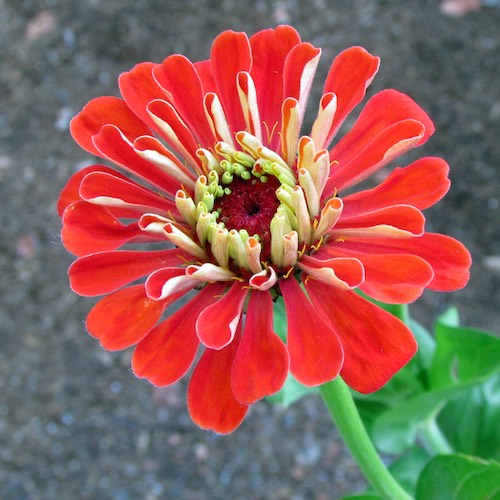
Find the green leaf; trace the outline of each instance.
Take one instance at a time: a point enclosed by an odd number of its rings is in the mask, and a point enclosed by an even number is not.
[[[438,423],[448,441],[454,449],[460,452],[485,458],[500,459],[500,374],[483,383],[478,387],[471,388],[462,396],[446,405],[438,418]]]
[[[441,455],[432,459],[422,472],[418,482],[416,500],[492,500],[500,498],[500,464],[496,462],[487,462],[474,457],[458,455]]]
[[[419,323],[411,318],[409,320],[409,326],[417,341],[418,345],[418,349],[417,354],[414,358],[422,373],[425,373],[430,368],[434,354],[435,348],[435,341],[432,335]],[[427,379],[427,373],[424,378]]]
[[[474,329],[455,326],[456,316],[452,309],[439,318],[436,325],[436,339],[437,343],[435,355],[430,371],[430,383],[432,388],[437,388],[474,381],[478,382],[486,379],[500,370],[500,339],[489,333]]]
[[[396,454],[401,453],[415,442],[418,432],[423,429],[427,422],[435,417],[447,402],[465,393],[469,386],[465,385],[439,389],[422,393],[387,410],[375,421],[373,428],[373,438],[376,445],[383,452]]]
[[[375,493],[363,493],[359,494],[356,494],[343,497],[342,498],[341,500],[383,500],[383,498]]]
[[[431,457],[425,450],[419,447],[413,446],[402,456],[390,465],[389,469],[393,476],[404,489],[413,495],[415,494],[418,478]]]

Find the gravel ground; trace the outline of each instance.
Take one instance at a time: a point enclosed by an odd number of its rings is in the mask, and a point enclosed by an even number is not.
[[[0,196],[2,200],[0,252],[0,498],[5,499],[260,499],[334,499],[364,486],[360,473],[339,440],[319,399],[310,396],[287,410],[264,403],[255,406],[239,431],[226,438],[196,429],[185,412],[185,384],[160,390],[134,378],[129,371],[130,352],[112,354],[104,352],[85,332],[83,321],[93,301],[76,297],[69,290],[65,271],[72,260],[60,243],[55,201],[69,175],[94,160],[74,144],[68,133],[68,121],[93,96],[117,94],[117,75],[143,60],[159,61],[177,51],[195,60],[207,57],[212,38],[226,28],[250,32],[281,23],[292,23],[306,40],[324,48],[318,82],[336,53],[349,45],[362,45],[382,58],[382,68],[369,93],[391,86],[412,95],[434,118],[438,133],[407,160],[427,154],[445,157],[451,165],[452,188],[445,200],[427,214],[429,228],[460,238],[472,251],[475,264],[467,289],[450,295],[428,294],[412,309],[426,325],[448,304],[458,304],[465,324],[499,330],[498,300],[492,298],[499,288],[500,266],[499,124],[500,116],[500,87],[498,83],[500,6],[494,1],[463,17],[449,17],[440,12],[438,1],[362,0],[291,0],[287,1],[185,0],[0,0]]]

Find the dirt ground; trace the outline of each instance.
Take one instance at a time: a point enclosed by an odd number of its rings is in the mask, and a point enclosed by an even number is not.
[[[438,129],[432,140],[406,160],[425,155],[443,156],[451,165],[452,189],[444,201],[428,213],[428,227],[461,239],[470,248],[475,262],[467,289],[448,295],[428,294],[411,309],[427,325],[448,304],[458,304],[465,324],[499,331],[498,295],[500,274],[500,90],[498,71],[500,60],[500,4],[491,0],[479,10],[457,18],[441,13],[438,1],[364,0],[239,0],[0,0],[0,197],[1,201],[0,278],[0,498],[5,499],[254,499],[335,499],[364,485],[357,468],[342,445],[318,398],[309,397],[287,410],[264,403],[257,404],[240,429],[228,438],[197,430],[187,417],[183,384],[162,391],[134,378],[129,369],[130,352],[107,354],[86,334],[83,321],[93,301],[77,297],[69,290],[65,271],[72,260],[60,243],[55,201],[69,175],[94,160],[74,144],[68,132],[68,121],[93,96],[117,94],[117,75],[143,60],[159,61],[177,51],[195,60],[207,57],[212,38],[227,28],[249,32],[288,22],[300,31],[302,38],[324,48],[315,92],[334,55],[350,45],[362,45],[382,58],[381,70],[369,93],[391,86],[409,94],[430,113]]]

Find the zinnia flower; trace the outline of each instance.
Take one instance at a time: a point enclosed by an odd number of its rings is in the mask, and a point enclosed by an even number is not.
[[[300,383],[311,386],[328,382],[340,374],[349,386],[365,394],[377,390],[412,358],[418,346],[406,325],[353,290],[387,303],[409,303],[420,296],[424,288],[446,291],[462,288],[467,281],[471,257],[461,243],[447,236],[425,232],[423,210],[436,203],[449,188],[447,163],[431,156],[392,171],[378,186],[354,192],[353,187],[408,150],[424,143],[435,130],[429,116],[409,97],[392,89],[376,93],[367,103],[349,132],[330,146],[344,120],[363,97],[379,66],[379,60],[360,47],[352,47],[337,55],[329,71],[312,129],[305,136],[301,130],[309,93],[321,50],[303,41],[292,27],[283,26],[250,36],[227,30],[213,42],[209,60],[193,63],[182,55],[172,55],[159,64],[143,62],[118,78],[122,98],[102,97],[92,100],[71,122],[71,134],[82,148],[117,165],[120,170],[93,164],[73,175],[61,195],[58,208],[63,220],[62,239],[67,249],[78,257],[68,271],[73,291],[84,296],[106,295],[89,312],[86,329],[109,351],[135,346],[131,362],[134,373],[161,387],[177,382],[195,363],[186,398],[191,417],[199,426],[225,434],[238,427],[252,403],[279,390],[290,372]],[[286,344],[273,331],[273,301],[283,296],[287,319]],[[172,313],[166,309],[190,291],[189,300]]]

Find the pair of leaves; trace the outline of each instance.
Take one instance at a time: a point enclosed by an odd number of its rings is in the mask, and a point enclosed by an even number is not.
[[[427,390],[417,391],[409,398],[400,404],[393,405],[377,416],[373,425],[373,437],[378,448],[387,453],[400,453],[413,444],[419,431],[425,431],[427,426],[431,425],[442,411],[442,417],[439,422],[450,440],[459,445],[463,438],[456,433],[456,428],[463,428],[462,435],[475,428],[484,430],[491,429],[489,433],[484,432],[482,437],[478,431],[475,435],[479,440],[474,447],[456,446],[459,450],[485,457],[492,457],[487,453],[495,446],[500,450],[500,429],[497,424],[499,415],[500,384],[496,383],[500,369],[500,339],[481,331],[458,326],[458,318],[455,310],[450,310],[438,319],[436,326],[436,346],[432,361],[426,370],[426,360],[421,364],[424,369],[420,374],[420,380],[428,379]],[[468,412],[457,412],[462,408],[467,408]],[[480,449],[484,446],[487,448],[487,452]],[[402,371],[409,371],[409,366]]]
[[[430,460],[424,467],[424,463],[427,459],[421,449],[420,452],[414,452],[409,455],[405,463],[400,463],[404,472],[408,477],[408,471],[413,472],[416,477],[422,469],[416,490],[416,500],[497,500],[500,496],[500,463],[492,461],[484,461],[477,458],[459,454],[451,455],[439,455]],[[350,495],[342,500],[383,500],[381,496],[375,493],[367,492],[357,495]],[[398,475],[397,466],[390,469],[394,476],[399,478],[401,484],[405,485],[404,476]]]

